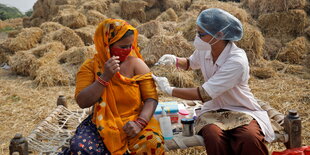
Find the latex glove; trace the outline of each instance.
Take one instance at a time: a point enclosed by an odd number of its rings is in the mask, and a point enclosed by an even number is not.
[[[170,65],[174,66],[176,65],[176,61],[177,57],[174,55],[168,54],[163,55],[160,59],[159,59],[157,63],[154,64],[157,65]]]
[[[175,87],[171,87],[169,83],[167,78],[165,77],[158,77],[152,74],[153,79],[154,79],[158,86],[160,90],[170,95],[171,96],[172,96],[172,92]]]

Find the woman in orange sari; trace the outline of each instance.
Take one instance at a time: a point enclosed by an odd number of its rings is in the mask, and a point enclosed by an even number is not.
[[[164,143],[159,124],[153,115],[157,105],[158,95],[157,97],[156,87],[152,78],[150,70],[144,62],[140,53],[137,44],[138,33],[136,29],[123,20],[113,19],[105,19],[97,28],[94,38],[97,54],[91,59],[84,62],[77,74],[75,98],[79,106],[83,108],[94,106],[94,113],[82,122],[77,129],[76,134],[71,140],[70,147],[66,152],[72,154],[114,154],[118,155],[127,154],[164,154]]]

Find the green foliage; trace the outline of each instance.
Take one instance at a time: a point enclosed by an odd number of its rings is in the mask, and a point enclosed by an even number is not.
[[[12,18],[17,18],[25,16],[16,8],[14,7],[9,7],[3,4],[0,4],[0,19],[3,20],[9,19]]]
[[[31,8],[30,10],[29,10],[26,12],[25,13],[26,16],[30,17],[32,15],[33,11]]]
[[[0,28],[0,32],[8,32],[13,30],[15,29],[9,26],[8,26],[6,27],[5,27],[1,29]]]

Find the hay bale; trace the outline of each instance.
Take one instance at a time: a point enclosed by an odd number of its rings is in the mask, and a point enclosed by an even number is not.
[[[307,20],[307,15],[304,10],[290,10],[286,12],[280,12],[264,14],[259,16],[258,21],[258,25],[261,29],[265,37],[274,38],[280,39],[282,43],[285,43],[292,40],[304,32]]]
[[[78,1],[76,0],[53,0],[55,1],[55,5],[73,5],[77,4]]]
[[[310,53],[307,53],[309,54],[305,57],[304,61],[304,65],[309,69],[310,69],[310,60],[309,62],[310,58]]]
[[[268,60],[274,60],[278,54],[278,53],[280,49],[281,47],[282,49],[283,44],[278,39],[272,38],[265,38],[265,42],[264,47],[263,57]]]
[[[87,1],[80,6],[81,9],[88,10],[95,10],[103,14],[108,10],[108,5],[106,0],[95,0],[91,1]]]
[[[56,17],[54,17],[53,21],[58,22],[63,25],[69,27],[73,29],[75,29],[83,27],[87,25],[87,20],[86,16],[74,9],[70,9],[72,8],[68,9],[64,9],[60,11]]]
[[[64,26],[56,22],[46,22],[42,24],[41,23],[40,28],[43,30],[44,34],[48,34],[48,33],[56,31],[62,28],[64,28]]]
[[[155,6],[155,8],[157,4],[158,6],[160,2],[157,0],[144,0],[147,4],[145,5],[149,8],[153,8],[151,7]]]
[[[156,17],[158,17],[162,12],[160,9],[160,8],[155,7],[157,8],[152,8],[145,11],[146,15],[146,21],[148,21],[156,19]]]
[[[137,27],[137,28],[139,32],[139,34],[142,34],[148,38],[152,38],[154,35],[158,35],[161,34],[162,30],[163,30],[160,23],[157,21],[153,20],[153,21],[148,22],[141,25]]]
[[[197,80],[196,75],[194,71],[189,71],[179,70],[174,67],[167,67],[155,66],[151,68],[152,73],[157,76],[159,76],[166,77],[171,85],[172,86],[182,88],[191,88],[196,87],[200,85],[200,81]]]
[[[213,8],[219,8],[224,10],[230,13],[240,20],[243,23],[248,22],[251,20],[251,16],[247,13],[247,11],[241,8],[240,7],[237,3],[227,2],[212,1],[207,3],[208,2],[202,1],[192,4],[190,8],[189,7],[189,11],[199,12],[198,13],[206,9]]]
[[[131,20],[127,22],[134,27],[137,27],[142,24],[137,20],[135,19],[131,19]]]
[[[61,29],[48,34],[49,35],[44,36],[42,40],[42,43],[47,43],[53,41],[58,41],[62,42],[63,46],[64,44],[67,50],[68,49],[72,47],[79,47],[84,46],[84,42],[82,40],[74,31],[69,28],[66,27]]]
[[[17,36],[21,31],[22,30],[14,30],[7,32],[7,37],[10,38],[16,38]]]
[[[31,53],[39,59],[43,57],[45,57],[50,54],[47,53],[57,52],[57,54],[59,54],[63,51],[65,50],[65,46],[60,42],[54,41],[55,42],[50,42],[46,44],[42,44],[30,50]],[[48,60],[49,58],[56,59],[51,57],[53,56],[47,56],[49,57]],[[55,54],[52,55],[55,56]]]
[[[1,51],[1,48],[0,50],[0,66],[4,63],[8,63],[8,55],[5,53]]]
[[[97,27],[93,26],[90,25],[79,29],[77,29],[75,31],[75,33],[80,36],[81,39],[83,40],[84,44],[88,46],[88,45],[92,45],[93,43],[93,39],[96,28]]]
[[[146,47],[149,41],[149,39],[143,35],[139,34],[138,37],[138,46],[139,46],[141,51]]]
[[[104,20],[108,18],[108,17],[99,12],[95,10],[88,10],[85,14],[85,15],[87,19],[87,23],[90,25],[97,25]]]
[[[177,15],[182,14],[180,13],[186,10],[190,7],[191,3],[191,0],[162,0],[161,4],[163,9],[165,10],[169,10],[167,9],[171,8],[177,12],[175,13],[179,14]]]
[[[38,44],[36,43],[39,43],[43,35],[43,31],[39,28],[34,27],[32,28],[26,28],[22,29],[22,31],[18,34],[16,38],[12,39],[9,45],[9,49],[14,52],[16,52],[22,50],[27,50],[32,48]]]
[[[11,55],[15,53],[16,52],[12,50],[10,46],[10,42],[11,43],[13,38],[7,38],[7,39],[0,43],[0,51],[1,53],[10,54]]]
[[[298,65],[288,65],[285,69],[285,73],[296,75],[300,75],[305,73],[306,70],[304,66]]]
[[[62,66],[57,63],[53,61],[50,62],[42,66],[36,71],[36,75],[37,75],[34,81],[34,83],[39,87],[49,86],[47,87],[55,86],[66,86],[70,84],[70,79],[72,79],[72,78],[62,67]]]
[[[281,71],[286,67],[286,63],[285,65],[284,63],[277,60],[272,60],[274,61],[268,61],[267,63],[267,67],[273,68],[275,71]]]
[[[141,22],[145,22],[146,20],[145,8],[147,4],[145,1],[141,0],[121,0],[120,2],[121,12],[121,16],[126,19],[131,19],[133,18],[139,20]]]
[[[33,55],[31,51],[17,51],[14,56],[9,57],[9,64],[11,67],[12,72],[13,72],[19,75],[28,76],[33,75],[33,72],[36,71],[37,68],[35,67],[39,66],[39,63],[37,58]]]
[[[73,47],[59,55],[57,59],[58,63],[63,64],[78,65],[78,68],[86,59],[93,58],[94,54],[96,54],[97,53],[95,47],[93,46],[87,46],[83,47]]]
[[[78,72],[79,68],[85,60],[91,58],[96,54],[96,50],[94,46],[88,46],[84,47],[74,47],[64,52],[60,55],[58,57],[58,63],[61,64],[62,68],[69,74],[70,78],[69,84],[75,84],[76,73]]]
[[[173,21],[177,22],[178,18],[177,14],[175,12],[172,8],[170,8],[164,12],[157,17],[156,20],[164,22],[165,21]]]
[[[250,13],[255,17],[257,17],[260,15],[267,13],[278,12],[287,11],[291,9],[302,9],[304,8],[306,4],[306,0],[245,0],[243,1],[243,5],[245,8],[249,8]]]
[[[255,66],[251,67],[250,71],[251,75],[252,75],[260,79],[267,79],[275,76],[276,75],[275,71],[271,68],[267,67],[253,67]]]
[[[310,37],[310,25],[309,27],[305,29],[305,33],[309,39]]]
[[[308,52],[309,48],[309,44],[306,38],[304,37],[299,37],[294,40],[290,42],[287,43],[284,48],[281,48],[278,56],[277,59],[283,62],[288,62],[292,64],[302,64],[302,63]]]
[[[192,14],[188,14],[189,19],[188,17],[184,22],[179,23],[179,25],[177,29],[178,31],[182,32],[182,33],[184,37],[185,38],[189,41],[194,41],[195,37],[197,33],[196,16],[195,16]],[[182,21],[181,19],[180,21]]]
[[[247,23],[245,23],[243,24],[244,34],[241,40],[237,42],[236,43],[237,46],[245,50],[246,53],[250,64],[254,64],[261,59],[262,59],[263,54],[263,50],[264,44],[265,43],[264,38],[262,34],[259,30],[259,29]]]
[[[119,3],[111,3],[108,10],[106,14],[107,17],[117,19],[122,19],[120,15],[121,15],[121,7]]]
[[[180,57],[188,57],[193,53],[194,49],[193,45],[188,42],[182,35],[183,34],[176,34],[174,35],[168,35],[170,36],[162,35],[157,35],[152,38],[149,42],[148,44],[141,53],[144,57],[145,61],[148,66],[153,66],[163,54],[173,54]]]
[[[168,34],[175,35],[173,34],[178,33],[178,29],[180,25],[179,24],[175,22],[168,21],[166,22],[161,22],[161,25],[164,31],[163,33],[166,35],[170,35]]]

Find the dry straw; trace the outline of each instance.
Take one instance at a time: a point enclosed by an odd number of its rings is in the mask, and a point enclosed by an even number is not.
[[[42,43],[46,43],[50,42],[54,40],[55,41],[59,41],[63,43],[65,45],[66,49],[68,49],[72,47],[79,47],[84,46],[84,42],[82,40],[74,31],[75,30],[70,29],[65,27],[59,30],[55,31],[51,33],[50,33],[42,38]]]
[[[283,45],[280,41],[280,40],[273,38],[265,38],[265,42],[263,52],[263,57],[268,60],[274,60],[278,54],[279,50],[283,47]]]
[[[294,40],[290,42],[287,43],[284,48],[281,49],[277,58],[277,59],[281,61],[286,62],[293,64],[302,64],[309,50],[309,45],[308,40],[304,37],[299,37]]]
[[[171,85],[172,86],[182,88],[191,88],[196,87],[200,85],[200,82],[194,77],[196,76],[194,71],[189,71],[179,70],[174,67],[176,66],[171,67],[155,66],[151,68],[151,72],[152,71],[154,75],[162,77],[166,77]],[[172,73],[174,74],[171,74]]]
[[[258,17],[258,25],[261,29],[265,37],[273,37],[279,39],[283,43],[285,43],[292,40],[298,36],[299,35],[303,33],[306,25],[307,19],[307,15],[305,11],[303,10],[290,10],[286,12],[280,12],[264,14]]]
[[[103,14],[108,10],[108,5],[106,0],[93,0],[91,1],[87,1],[79,7],[82,9],[85,10],[95,10]]]
[[[12,72],[13,72],[19,75],[28,76],[32,75],[35,71],[37,66],[40,66],[37,58],[33,55],[31,51],[19,51],[14,54],[16,55],[11,56],[9,59],[9,64],[11,67]]]
[[[180,57],[188,57],[193,53],[194,49],[192,44],[188,43],[186,39],[180,34],[177,34],[169,36],[163,35],[158,35],[153,37],[149,42],[146,48],[142,51],[141,52],[145,59],[146,65],[150,66],[154,65],[162,55],[167,54],[173,54]]]
[[[44,22],[46,23],[42,23],[40,26],[41,29],[43,30],[44,34],[48,34],[48,33],[56,31],[62,28],[64,28],[64,26],[56,22]]]
[[[65,9],[60,11],[58,14],[53,20],[54,21],[58,22],[63,25],[71,28],[74,29],[83,27],[87,25],[87,18],[81,13],[76,10],[77,9],[71,8],[73,9],[69,8],[71,9]]]
[[[54,86],[58,86],[69,85],[71,76],[63,69],[61,65],[60,65],[54,61],[50,61],[42,66],[36,71],[36,75],[37,75],[34,81],[37,85],[39,87],[49,86],[48,87]]]
[[[146,16],[146,20],[148,21],[156,19],[158,16],[162,14],[162,13],[161,9],[156,7],[156,8],[147,9],[145,10]]]
[[[176,12],[178,15],[182,13],[181,12],[185,11],[185,9],[189,8],[190,4],[191,4],[191,0],[162,0],[162,4],[161,2],[163,10],[169,10],[167,9],[171,8],[176,11]]]
[[[287,11],[291,9],[302,9],[304,8],[306,4],[306,0],[244,0],[243,3],[243,4],[255,18],[262,14],[276,12],[280,12]]]
[[[147,45],[149,41],[149,39],[144,36],[145,35],[139,34],[138,37],[138,45],[140,48],[140,50],[143,50]]]
[[[163,30],[161,25],[160,22],[159,22],[155,20],[148,22],[141,25],[137,27],[137,28],[139,32],[139,34],[141,34],[147,37],[147,38],[151,38],[155,35],[160,35]]]
[[[178,18],[178,17],[175,11],[171,8],[167,10],[161,14],[156,18],[156,20],[161,21],[173,21],[177,22]]]
[[[86,15],[88,25],[97,25],[102,21],[108,18],[106,15],[104,15],[101,13],[95,10],[87,10],[85,13],[85,17]]]
[[[147,4],[145,1],[141,0],[134,0],[136,1],[128,0],[121,0],[120,2],[121,12],[121,16],[126,19],[134,19],[132,18],[139,20],[141,22],[145,22],[146,20],[145,8]]]
[[[252,66],[250,70],[252,75],[260,79],[265,79],[273,77],[277,74],[275,72],[272,68],[266,67],[256,67]]]
[[[35,27],[31,28],[26,28],[21,31],[17,36],[16,38],[12,39],[9,45],[9,49],[14,52],[15,52],[22,50],[26,50],[30,49],[34,47],[38,44],[42,37],[43,33],[43,32],[40,28],[36,28]]]
[[[263,36],[259,30],[259,29],[247,23],[243,23],[243,26],[244,34],[241,40],[235,43],[241,48],[244,49],[247,55],[248,59],[251,64],[254,64],[261,59],[262,59],[263,51],[263,49],[265,41]]]
[[[75,30],[75,32],[83,41],[85,45],[92,45],[93,43],[93,38],[96,28],[95,26],[90,26],[92,25],[88,26],[78,29]]]

